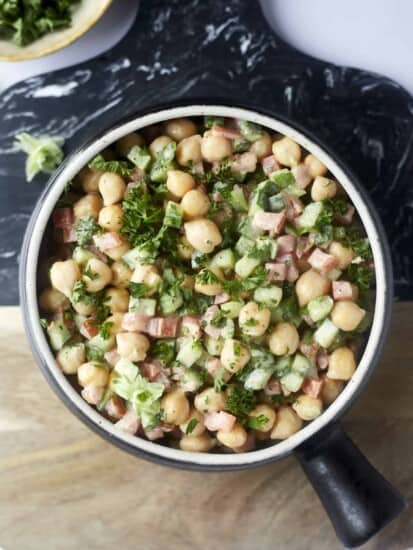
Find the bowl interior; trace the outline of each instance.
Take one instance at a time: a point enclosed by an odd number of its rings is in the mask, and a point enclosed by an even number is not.
[[[47,34],[34,42],[24,47],[17,46],[10,41],[0,40],[0,60],[11,61],[18,61],[41,57],[52,53],[63,48],[78,39],[94,25],[102,16],[112,2],[112,0],[95,0],[93,1],[83,0],[74,9],[72,17],[72,23],[69,28]]]
[[[371,372],[380,352],[388,325],[392,295],[391,272],[385,236],[378,219],[366,196],[354,180],[327,151],[301,131],[279,120],[247,109],[217,105],[191,105],[162,110],[136,117],[109,130],[73,154],[60,171],[52,180],[39,201],[26,234],[26,243],[22,254],[21,287],[26,327],[33,348],[42,369],[54,389],[71,409],[90,427],[127,451],[167,463],[190,468],[219,469],[234,469],[270,461],[290,453],[299,445],[343,412],[359,392]],[[366,346],[355,373],[340,395],[320,416],[288,439],[265,448],[242,454],[214,454],[190,453],[157,444],[121,432],[84,401],[58,367],[40,324],[37,297],[41,261],[47,257],[48,236],[47,227],[52,211],[65,186],[78,172],[87,163],[102,150],[125,135],[150,125],[170,119],[202,115],[213,115],[245,119],[257,123],[274,131],[289,136],[322,161],[347,192],[361,219],[370,242],[374,258],[376,273],[376,296],[373,322]]]

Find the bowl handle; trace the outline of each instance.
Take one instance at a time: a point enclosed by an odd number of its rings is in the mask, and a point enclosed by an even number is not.
[[[296,456],[319,497],[329,516],[339,539],[347,548],[354,548],[364,543],[400,514],[406,506],[406,501],[397,491],[368,461],[338,424],[334,424],[319,433],[296,449]]]

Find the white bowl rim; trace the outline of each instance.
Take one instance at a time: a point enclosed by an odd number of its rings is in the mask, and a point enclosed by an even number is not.
[[[271,461],[289,454],[323,428],[335,421],[351,403],[367,380],[376,361],[389,320],[388,304],[391,299],[391,271],[382,232],[377,229],[378,220],[350,175],[326,150],[301,131],[296,129],[296,125],[284,122],[275,116],[262,114],[255,110],[219,104],[204,104],[200,102],[152,111],[147,114],[136,116],[112,128],[73,154],[54,179],[41,198],[41,205],[31,225],[22,277],[22,288],[25,298],[25,322],[37,355],[47,370],[59,394],[66,396],[85,422],[99,433],[121,447],[135,454],[141,453],[154,459],[184,467],[195,468],[226,469],[246,467]],[[363,355],[353,376],[337,399],[316,419],[289,438],[262,449],[238,454],[192,453],[157,444],[122,432],[84,401],[58,367],[40,324],[37,293],[37,268],[39,251],[44,232],[53,210],[66,184],[94,157],[102,150],[123,136],[147,126],[171,119],[210,115],[248,120],[290,137],[323,162],[349,195],[363,223],[372,248],[376,275],[376,299],[372,326]]]

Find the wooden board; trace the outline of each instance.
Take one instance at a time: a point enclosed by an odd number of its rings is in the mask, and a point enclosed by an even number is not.
[[[110,550],[114,548],[152,550],[233,550],[303,550],[332,550],[340,548],[326,515],[293,457],[255,470],[222,474],[185,472],[154,465],[128,455],[113,447],[86,429],[63,405],[50,389],[34,363],[23,332],[19,309],[2,307],[0,311],[0,357],[1,365],[0,398],[0,546],[6,550]],[[413,303],[396,304],[391,333],[383,359],[370,384],[345,421],[348,431],[363,451],[385,476],[401,490],[411,504],[413,497],[413,344]],[[413,545],[413,516],[410,508],[364,548],[371,550],[404,550]]]

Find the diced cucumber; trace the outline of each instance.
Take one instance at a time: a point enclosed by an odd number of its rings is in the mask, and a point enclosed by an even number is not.
[[[261,263],[259,259],[252,258],[248,256],[244,256],[237,261],[235,265],[235,273],[241,277],[245,278],[249,277],[256,267]]]
[[[127,158],[140,169],[145,171],[149,166],[151,162],[151,157],[147,149],[138,145],[132,147],[127,155]]]
[[[281,384],[290,392],[294,392],[298,391],[301,387],[304,381],[304,377],[294,371],[291,371],[291,372],[283,376],[280,380]]]
[[[285,208],[285,202],[281,194],[277,194],[270,197],[269,196],[268,203],[268,207],[270,211],[275,212],[279,212]]]
[[[223,325],[221,334],[224,339],[229,339],[234,337],[235,331],[235,325],[233,320],[231,319],[227,319],[224,326]]]
[[[269,197],[277,193],[278,189],[277,185],[273,182],[269,180],[266,180],[258,184],[258,185],[252,194],[250,200],[249,212],[249,216],[254,216],[255,213],[261,210],[268,210],[268,201]]]
[[[280,304],[283,295],[282,288],[276,286],[272,286],[267,288],[261,288],[263,287],[258,288],[254,291],[254,295],[253,297],[256,302],[262,303],[270,307],[276,307]]]
[[[247,377],[245,381],[244,385],[246,389],[255,391],[264,389],[272,375],[272,370],[261,367],[253,370]]]
[[[327,272],[327,276],[331,281],[335,281],[338,280],[342,273],[342,271],[338,269],[334,268],[335,269],[332,269]]]
[[[282,377],[291,372],[292,359],[291,356],[282,356],[277,359],[275,363],[275,373],[279,378]]]
[[[82,247],[78,246],[74,249],[72,256],[72,257],[76,264],[82,266],[86,264],[88,260],[95,257],[93,253]]]
[[[286,169],[281,169],[271,173],[269,177],[271,181],[277,185],[278,189],[284,189],[290,186],[295,184],[295,180],[294,176],[291,171],[292,170]]]
[[[140,313],[146,315],[151,316],[155,315],[157,303],[156,299],[148,298],[135,298],[131,296],[129,302],[129,312],[134,313]]]
[[[160,306],[163,313],[166,314],[174,313],[183,303],[183,299],[182,294],[177,288],[172,292],[165,292],[160,295]]]
[[[153,260],[153,255],[150,251],[148,247],[138,246],[128,251],[123,257],[123,260],[129,268],[134,269],[140,264],[144,263],[148,263]]]
[[[242,235],[248,238],[256,240],[255,239],[260,236],[265,232],[256,227],[253,223],[253,217],[249,216],[244,216],[238,225],[238,232]]]
[[[312,202],[307,205],[301,215],[297,219],[297,225],[302,228],[310,229],[316,225],[317,220],[323,209],[323,203],[319,201],[315,202]]]
[[[278,246],[276,241],[268,237],[258,237],[255,241],[253,249],[248,253],[248,256],[256,258],[262,261],[267,261],[275,259],[277,252]]]
[[[86,355],[87,361],[103,361],[104,359],[104,352],[98,348],[91,346],[89,341],[87,342],[86,343]]]
[[[116,364],[113,371],[124,377],[132,381],[136,378],[139,373],[139,370],[137,366],[129,360],[125,358],[121,358]]]
[[[184,392],[195,392],[204,384],[204,379],[202,375],[198,370],[193,368],[189,368],[183,372],[182,376],[179,382],[180,387],[182,388]]]
[[[208,115],[204,116],[204,127],[210,129],[214,125],[220,126],[224,126],[225,122],[224,118],[216,116],[215,116]]]
[[[321,346],[325,348],[329,348],[339,333],[339,329],[330,319],[326,318],[318,328],[314,334],[314,340]]]
[[[224,341],[223,338],[214,339],[214,338],[207,336],[204,340],[207,352],[211,355],[214,356],[220,356],[221,353],[224,345]]]
[[[254,247],[254,240],[244,236],[241,236],[240,238],[235,245],[235,251],[236,251],[238,255],[243,256],[248,254]]]
[[[333,299],[329,296],[320,296],[310,301],[307,306],[309,315],[312,321],[316,322],[320,321],[329,315],[334,305]]]
[[[239,185],[235,185],[231,192],[229,201],[234,210],[238,212],[248,212],[248,204],[245,197],[243,190]]]
[[[47,332],[50,344],[53,350],[58,351],[62,348],[67,341],[71,338],[71,332],[66,326],[61,323],[56,321],[53,321],[48,325]]]
[[[220,308],[227,318],[232,319],[237,318],[242,307],[243,307],[244,303],[243,301],[237,301],[233,300],[225,303],[220,306]]]
[[[246,140],[253,142],[259,139],[263,135],[263,131],[261,127],[255,123],[243,120],[238,120],[238,125],[241,133]]]
[[[192,255],[191,260],[191,265],[192,269],[197,269],[204,266],[208,261],[209,257],[205,254],[204,254],[197,250],[195,250]]]
[[[190,367],[200,359],[203,353],[203,349],[199,341],[191,338],[189,338],[181,345],[180,349],[176,358],[177,361],[187,367]]]
[[[312,365],[311,361],[306,357],[300,353],[296,353],[293,359],[291,367],[292,371],[297,373],[304,377],[304,378],[307,377],[308,372],[310,369]]]
[[[251,361],[256,368],[260,367],[272,370],[274,370],[276,365],[276,361],[274,355],[270,351],[265,348],[255,345],[257,346],[251,346],[250,352],[251,354]]]
[[[245,152],[249,149],[250,145],[249,141],[245,139],[235,139],[237,140],[233,140],[233,144],[232,149],[233,153],[241,153]]]
[[[94,348],[97,348],[103,352],[106,352],[114,348],[116,344],[115,336],[110,334],[109,338],[103,338],[99,333],[91,339],[89,341],[89,345]]]
[[[219,268],[225,270],[230,270],[234,269],[235,263],[235,257],[234,252],[230,249],[224,249],[215,254],[211,261],[210,266],[212,268]]]
[[[170,227],[178,229],[182,226],[183,214],[182,207],[178,204],[172,201],[168,201],[165,209],[165,213],[163,223],[164,227]]]
[[[293,184],[294,185],[288,185],[284,190],[287,194],[298,198],[303,196],[307,193],[306,192],[305,190],[300,188]]]

